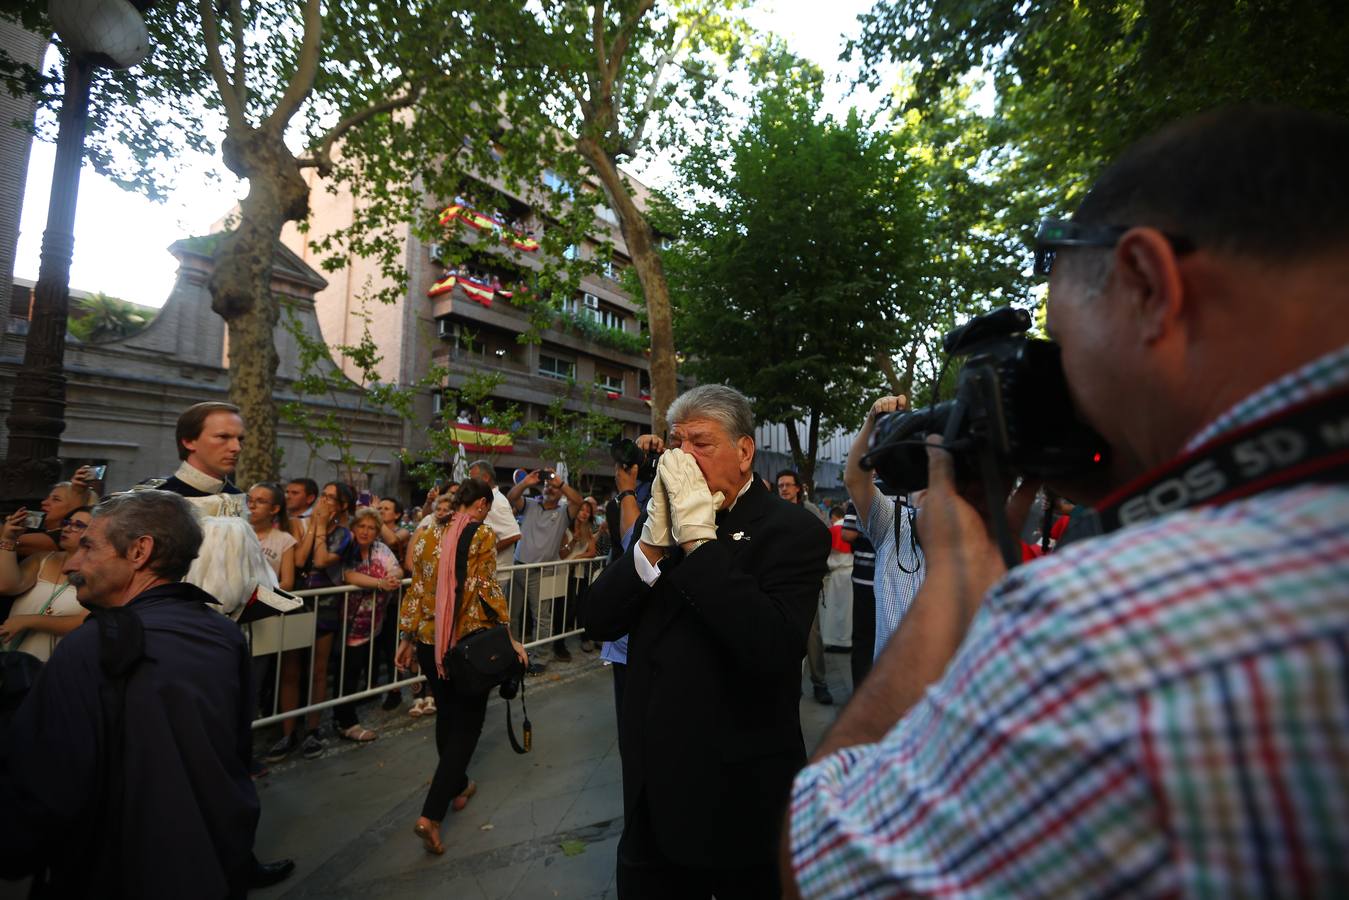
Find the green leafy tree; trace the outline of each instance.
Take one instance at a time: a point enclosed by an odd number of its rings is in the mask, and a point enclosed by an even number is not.
[[[1349,17],[1343,4],[1313,0],[1135,0],[1106,3],[1036,0],[1015,5],[993,0],[881,0],[863,20],[863,32],[849,52],[867,65],[866,78],[878,85],[880,63],[897,61],[919,66],[904,100],[910,109],[926,109],[977,69],[987,69],[994,79],[998,102],[987,147],[1012,146],[1002,168],[1009,196],[1019,190],[1028,192],[1037,207],[1063,210],[1073,207],[1097,172],[1126,145],[1175,118],[1231,102],[1282,102],[1343,113],[1349,112]]]
[[[1009,205],[999,173],[998,150],[990,150],[990,120],[968,109],[969,86],[950,90],[924,110],[908,110],[894,124],[896,139],[902,142],[916,184],[922,217],[923,258],[897,315],[898,366],[889,366],[885,357],[879,358],[891,392],[909,395],[915,405],[926,403],[946,359],[939,344],[944,333],[970,317],[996,306],[1029,303],[1032,284],[1026,273],[1028,257],[1021,233],[1021,218]]]
[[[75,301],[75,313],[68,326],[68,330],[80,340],[93,342],[121,338],[135,333],[150,323],[157,311],[98,292],[89,296]]]
[[[457,164],[461,156],[443,152],[463,134],[487,130],[497,93],[464,4],[448,0],[413,0],[396,3],[246,3],[241,0],[157,3],[146,14],[153,56],[133,72],[101,72],[92,100],[88,157],[96,168],[124,185],[160,198],[178,173],[178,163],[187,152],[220,153],[226,168],[249,183],[232,230],[220,241],[209,286],[214,310],[227,321],[230,346],[230,399],[243,409],[251,435],[239,462],[239,476],[244,482],[276,476],[275,335],[281,308],[271,289],[272,250],[285,224],[307,218],[311,186],[307,169],[325,178],[360,171],[369,152],[377,155],[371,168],[395,185],[413,185],[431,152],[420,145],[434,143],[437,165]],[[10,89],[35,91],[52,104],[59,95],[59,74],[45,75],[6,57],[0,70]],[[452,140],[432,130],[416,132],[407,127],[412,105],[434,110],[457,123]],[[0,13],[46,32],[44,2],[26,0]],[[352,141],[366,126],[386,134],[399,128],[421,138],[421,144]],[[43,118],[40,131],[51,132],[53,122]]]
[[[698,141],[698,129],[721,118],[719,85],[725,78],[724,62],[738,60],[747,31],[733,13],[745,0],[673,0],[658,5],[654,0],[597,0],[588,4],[564,3],[542,5],[489,2],[493,25],[482,32],[498,53],[504,117],[515,128],[536,136],[536,158],[553,159],[568,151],[601,183],[603,203],[614,212],[640,282],[650,334],[654,431],[664,431],[664,413],[676,395],[673,319],[657,235],[620,165],[652,152],[669,152]]]
[[[682,170],[689,187],[680,229],[683,240],[666,254],[678,309],[678,336],[698,379],[730,383],[752,398],[758,419],[786,424],[793,460],[805,481],[812,482],[820,433],[858,424],[880,381],[875,362],[899,350],[905,322],[924,317],[917,279],[923,260],[918,184],[903,148],[887,131],[872,129],[854,110],[841,119],[821,115],[821,79],[818,70],[784,61],[774,79],[756,98],[749,123],[721,152],[710,147],[691,153]]]
[[[542,458],[547,461],[560,461],[567,466],[569,480],[579,488],[583,484],[589,485],[584,472],[585,465],[619,432],[621,426],[597,408],[600,391],[593,385],[583,387],[570,381],[563,391],[557,394],[544,410],[542,418],[532,424],[534,434],[540,442]]]
[[[371,317],[367,310],[362,315],[363,329],[358,343],[331,347],[321,339],[310,335],[287,301],[282,300],[286,315],[283,325],[296,341],[299,375],[290,386],[296,398],[280,403],[280,416],[299,431],[310,450],[307,475],[316,459],[323,459],[325,449],[336,455],[334,476],[351,484],[364,484],[375,456],[398,443],[404,421],[413,420],[416,397],[445,378],[445,369],[433,367],[419,382],[408,386],[381,382],[377,374],[383,357],[369,330]],[[375,442],[369,443],[363,456],[358,452],[357,437],[362,426],[377,425]],[[332,355],[347,366],[337,366]],[[354,372],[354,380],[345,372]]]

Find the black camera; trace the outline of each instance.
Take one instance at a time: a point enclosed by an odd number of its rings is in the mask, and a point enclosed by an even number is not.
[[[955,457],[957,481],[983,481],[990,489],[1019,475],[1051,480],[1079,477],[1105,468],[1108,450],[1105,440],[1079,418],[1073,408],[1056,343],[1025,337],[1032,321],[1028,312],[1008,306],[975,318],[943,336],[943,348],[949,355],[968,357],[958,376],[955,398],[928,407],[883,415],[878,419],[863,463],[901,494],[927,486],[928,470],[925,436],[938,432]]]
[[[610,442],[610,451],[611,457],[615,463],[624,467],[639,466],[638,477],[638,483],[649,483],[654,482],[660,454],[643,451],[631,438],[617,437]]]

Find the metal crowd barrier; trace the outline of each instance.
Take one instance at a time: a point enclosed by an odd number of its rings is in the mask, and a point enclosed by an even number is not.
[[[303,609],[262,619],[242,626],[251,648],[255,680],[266,677],[272,685],[270,713],[258,716],[252,723],[254,729],[351,702],[374,697],[426,681],[424,672],[399,680],[393,658],[397,648],[398,617],[405,589],[412,583],[405,578],[397,591],[388,596],[381,631],[362,645],[347,647],[350,620],[344,613],[347,597],[354,593],[364,593],[369,590],[349,585],[292,591],[299,598],[314,598]],[[529,650],[583,633],[576,614],[587,586],[597,578],[606,561],[601,558],[501,566],[496,574],[508,601],[512,635]],[[318,611],[324,606],[337,605],[341,627],[334,635],[324,682],[332,681],[333,691],[324,690],[325,699],[281,711],[283,656],[313,650],[320,636]],[[342,694],[348,664],[360,665],[359,654],[365,654],[364,688]],[[301,672],[300,696],[311,695],[318,653],[308,652],[308,664]],[[391,680],[377,681],[382,664]]]

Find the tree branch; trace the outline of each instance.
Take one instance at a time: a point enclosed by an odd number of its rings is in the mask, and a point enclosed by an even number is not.
[[[876,353],[875,361],[882,372],[885,376],[893,395],[897,395],[905,393],[894,366],[893,361],[887,352]]]
[[[235,90],[242,108],[246,110],[248,102],[248,89],[246,81],[244,27],[241,4],[243,0],[230,0],[230,12],[232,25],[234,50],[233,82]]]
[[[321,175],[327,176],[332,167],[331,151],[336,142],[349,132],[377,115],[413,105],[420,96],[424,88],[424,82],[416,82],[409,87],[406,93],[372,105],[351,114],[342,119],[320,139],[311,155],[297,160],[298,167],[302,168],[313,167],[318,169]]]
[[[213,6],[211,0],[199,0],[199,4],[206,47],[207,62],[226,111],[228,123],[231,128],[242,128],[248,125],[244,109],[239,99],[235,86],[231,83],[219,51],[220,36]]]
[[[320,0],[306,0],[304,14],[304,32],[296,69],[274,111],[263,125],[277,131],[282,131],[312,89],[318,66],[322,26]]]
[[[608,56],[605,39],[605,0],[595,0],[592,17],[592,43],[595,55],[595,70],[603,74],[608,64]]]
[[[695,25],[701,20],[701,16],[687,26],[655,64],[648,91],[641,108],[634,120],[632,133],[623,143],[623,152],[630,157],[636,157],[640,151],[646,128],[660,91],[663,71],[674,59],[683,43],[690,36]]]
[[[643,16],[652,9],[655,0],[640,0],[630,18],[622,24],[611,49],[602,74],[604,86],[611,89],[621,67],[629,45]]]
[[[595,0],[592,16],[592,44],[595,54],[594,67],[587,67],[586,78],[591,100],[595,104],[602,102],[600,94],[603,89],[601,75],[606,70],[608,61],[604,35],[605,25],[605,0]]]

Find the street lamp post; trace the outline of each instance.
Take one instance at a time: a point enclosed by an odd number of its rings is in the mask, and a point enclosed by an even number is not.
[[[22,364],[15,381],[7,424],[9,437],[5,463],[0,471],[0,494],[6,507],[36,504],[60,476],[59,444],[65,425],[65,376],[63,367],[68,307],[69,274],[74,244],[73,228],[94,68],[101,65],[123,68],[138,64],[149,53],[148,36],[140,14],[150,3],[131,4],[128,0],[50,0],[49,18],[69,49],[46,228],[43,235],[38,278]]]

